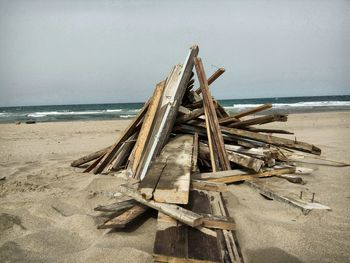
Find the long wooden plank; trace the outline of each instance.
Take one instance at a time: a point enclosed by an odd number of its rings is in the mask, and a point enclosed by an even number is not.
[[[152,200],[147,200],[143,198],[141,194],[136,191],[136,190],[122,184],[120,187],[121,192],[126,195],[147,206],[157,210],[183,223],[192,227],[198,226],[203,223],[203,216],[176,205],[175,204],[159,203]]]
[[[272,189],[271,186],[268,186],[262,182],[261,182],[257,180],[249,180],[244,183],[251,187],[258,190],[261,194],[271,199],[288,204],[294,207],[301,209],[304,214],[308,214],[311,210],[315,209],[326,210],[331,210],[331,208],[329,207],[316,202],[311,202],[300,199],[281,193],[277,190]]]
[[[124,228],[131,223],[146,213],[149,208],[148,207],[141,204],[137,204],[120,214],[113,218],[109,219],[101,225],[97,227],[99,228],[97,229],[119,228]]]
[[[95,211],[110,212],[117,212],[124,211],[138,204],[139,203],[132,199],[129,199],[125,200],[117,202],[107,205],[102,206],[100,205],[94,208]]]
[[[228,127],[235,128],[247,127],[248,126],[259,124],[259,125],[268,123],[273,122],[286,122],[287,120],[287,115],[278,114],[274,114],[272,115],[268,115],[255,118],[252,118],[248,120],[242,120],[242,121],[229,124]]]
[[[222,178],[218,178],[208,179],[208,181],[225,183],[228,184],[236,182],[239,182],[247,180],[251,180],[257,178],[269,177],[284,174],[291,174],[295,172],[295,167],[292,167],[288,168],[283,168],[279,169],[269,170],[254,174],[244,174],[240,175],[226,176]]]
[[[211,75],[207,81],[208,83],[208,85],[210,85],[225,72],[225,69],[224,68],[220,68],[218,69]],[[202,92],[201,87],[200,87],[195,90],[195,91],[198,95],[199,94]]]
[[[149,105],[149,101],[148,100],[143,107],[137,115],[123,132],[123,134],[119,137],[117,141],[108,151],[100,162],[95,168],[93,171],[95,175],[96,174],[102,172],[107,165],[112,161],[115,156],[115,155],[122,143],[128,139],[134,132],[136,128],[139,124],[146,113]]]
[[[219,170],[227,170],[231,169],[229,161],[224,147],[224,143],[219,124],[211,94],[210,95],[208,82],[205,73],[203,65],[201,59],[196,57],[194,60],[197,74],[202,92],[204,107],[205,111],[207,111],[206,118],[206,126],[209,126],[212,131],[212,143],[214,144],[217,151],[217,155],[219,160],[220,165]]]
[[[154,196],[154,200],[161,202],[187,204],[190,184],[190,174],[192,166],[193,136],[189,135],[178,135],[166,144],[161,153],[155,160],[148,171],[145,178],[140,182],[139,187],[140,192],[146,199],[150,199]]]
[[[162,151],[160,162],[165,162],[166,166],[162,170],[159,181],[153,194],[154,200],[158,202],[180,204],[188,204],[190,185],[190,175],[192,167],[193,141],[193,135],[178,135],[167,144]],[[155,175],[147,173],[147,177]],[[139,186],[142,187],[142,181]],[[154,162],[158,163],[158,159]]]
[[[168,139],[175,122],[179,107],[180,106],[184,95],[186,91],[186,86],[190,78],[194,64],[194,57],[196,57],[199,51],[198,46],[192,46],[183,66],[176,66],[171,75],[170,79],[168,79],[165,87],[158,119],[155,125],[150,139],[145,150],[145,154],[141,160],[136,173],[136,178],[140,178],[142,180],[145,176],[149,168],[151,161],[158,155]]]
[[[261,160],[256,158],[239,153],[234,152],[230,151],[226,151],[229,161],[230,161],[241,166],[252,170],[259,173],[260,169],[264,166],[264,161]],[[204,159],[206,159],[210,158],[209,152],[209,148],[205,145],[201,144],[199,148],[200,157]]]
[[[232,117],[234,118],[238,118],[238,119],[255,113],[271,108],[272,108],[272,104],[263,104],[263,105],[250,109],[243,111],[233,115]]]
[[[142,127],[135,146],[135,151],[133,155],[133,160],[130,162],[132,163],[131,170],[131,175],[135,174],[145,148],[149,138],[154,121],[157,115],[157,111],[164,91],[165,85],[165,81],[161,81],[163,82],[158,83],[155,90],[143,122]]]
[[[89,162],[93,160],[97,159],[101,156],[105,154],[109,149],[111,146],[105,148],[95,152],[82,157],[72,162],[71,165],[73,167],[77,167],[81,165]]]
[[[314,154],[319,155],[321,154],[321,149],[311,144],[299,141],[276,137],[271,135],[261,134],[240,129],[223,127],[221,125],[221,130],[224,134],[231,135],[258,141],[259,142],[261,142],[278,146],[292,149]],[[200,123],[193,126],[198,126],[204,128],[205,128],[205,125]]]

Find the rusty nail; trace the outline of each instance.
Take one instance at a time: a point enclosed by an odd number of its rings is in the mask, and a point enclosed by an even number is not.
[[[311,202],[314,202],[314,199],[315,193],[312,193],[312,198]]]
[[[303,191],[300,191],[300,199],[302,199]]]

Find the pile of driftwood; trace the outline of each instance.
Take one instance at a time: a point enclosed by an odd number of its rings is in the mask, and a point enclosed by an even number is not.
[[[72,167],[85,166],[84,172],[91,172],[95,174],[124,170],[128,177],[136,179],[131,183],[121,186],[120,192],[126,197],[117,202],[106,206],[99,206],[95,210],[113,213],[109,220],[103,223],[99,228],[123,228],[151,209],[158,210],[158,227],[154,248],[154,256],[156,261],[167,262],[179,259],[192,262],[200,261],[213,262],[244,262],[235,233],[235,223],[228,213],[221,193],[227,189],[227,184],[246,181],[271,197],[271,191],[259,187],[258,178],[276,176],[298,183],[302,178],[293,175],[299,170],[288,162],[288,153],[295,150],[313,154],[320,155],[321,150],[315,146],[304,142],[277,137],[270,134],[293,134],[287,131],[263,128],[257,125],[279,121],[287,121],[287,115],[276,114],[252,116],[271,107],[271,103],[231,115],[210,95],[209,87],[225,70],[221,68],[207,79],[202,62],[198,55],[199,50],[197,46],[192,46],[184,64],[174,66],[166,79],[157,84],[153,94],[115,143],[107,148],[83,157],[73,162]],[[199,82],[198,88],[194,90],[194,68]]]

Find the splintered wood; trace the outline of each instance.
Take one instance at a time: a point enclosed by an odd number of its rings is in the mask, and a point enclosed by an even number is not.
[[[281,138],[271,134],[294,134],[280,129],[260,128],[264,124],[274,122],[287,122],[287,115],[275,113],[263,115],[262,112],[271,108],[273,104],[266,104],[230,115],[220,103],[212,97],[209,87],[224,73],[226,69],[220,68],[207,79],[202,60],[198,57],[199,49],[195,44],[190,49],[184,63],[175,65],[165,79],[157,84],[151,97],[114,144],[73,161],[70,166],[84,168],[85,173],[91,172],[95,174],[124,171],[129,180],[129,184],[120,186],[119,193],[125,197],[111,204],[95,207],[104,219],[98,228],[125,228],[137,221],[143,219],[148,211],[158,211],[158,227],[154,247],[154,260],[161,262],[244,262],[236,234],[238,227],[229,215],[222,194],[232,189],[227,185],[245,181],[264,195],[306,210],[329,208],[317,203],[305,203],[280,194],[260,183],[269,176],[299,184],[305,183],[300,176],[295,176],[300,170],[287,159],[298,151],[320,155],[321,149],[311,144],[294,139]],[[196,75],[199,83],[194,84]]]

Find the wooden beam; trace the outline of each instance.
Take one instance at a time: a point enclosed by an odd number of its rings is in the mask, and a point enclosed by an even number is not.
[[[259,172],[262,166],[263,167],[265,162],[261,160],[256,158],[239,153],[234,152],[230,151],[226,151],[229,161],[230,161],[241,166],[252,170],[256,172]],[[204,144],[200,144],[199,150],[200,156],[201,158],[206,159],[210,158],[209,152],[209,148],[205,145]]]
[[[183,223],[192,227],[198,226],[203,223],[203,216],[176,205],[172,204],[163,203],[159,203],[152,200],[147,200],[143,198],[141,194],[136,191],[136,190],[124,185],[120,186],[121,193],[126,195],[147,206],[157,210]]]
[[[312,153],[318,155],[322,154],[321,153],[321,149],[311,144],[299,141],[282,138],[276,137],[271,135],[261,134],[244,130],[233,128],[221,127],[221,131],[225,134],[230,135],[237,136],[269,144],[288,148],[305,152]],[[205,125],[200,123],[193,126],[198,126],[204,128],[205,128]]]
[[[124,228],[128,225],[133,222],[141,216],[145,214],[149,208],[148,207],[141,204],[137,204],[118,215],[108,220],[98,227],[98,229],[120,228]]]
[[[141,159],[143,153],[150,136],[152,127],[155,119],[157,115],[157,111],[159,108],[160,102],[164,91],[165,85],[165,80],[156,85],[156,88],[150,102],[150,104],[141,128],[141,130],[136,142],[135,149],[131,163],[131,167],[130,169],[131,175],[134,175],[136,172]]]
[[[240,118],[256,113],[267,109],[272,108],[272,104],[263,104],[263,105],[250,109],[243,111],[233,115],[232,117],[239,119]]]
[[[195,179],[191,179],[191,189],[194,190],[198,190],[213,191],[224,192],[229,190],[227,185],[225,183],[221,183],[205,181]]]
[[[257,178],[269,177],[284,174],[291,174],[295,172],[295,168],[293,167],[289,167],[291,168],[284,168],[280,169],[268,170],[258,173],[254,174],[246,174],[229,176],[221,178],[218,178],[208,179],[208,181],[219,182],[228,184],[236,182],[239,182],[247,180],[251,180]]]
[[[149,105],[149,100],[143,107],[137,115],[131,122],[118,139],[116,143],[111,147],[100,162],[95,168],[92,173],[96,174],[102,172],[107,165],[112,161],[119,148],[122,144],[125,141],[133,134],[136,128],[140,123],[142,119],[146,113]]]
[[[132,207],[137,204],[139,203],[132,199],[128,199],[126,200],[125,200],[117,202],[107,205],[102,206],[100,205],[94,208],[95,211],[108,212],[117,212],[124,211]]]
[[[194,64],[194,57],[196,57],[199,51],[198,46],[192,46],[183,66],[176,66],[166,84],[164,91],[157,121],[154,126],[152,134],[145,150],[145,154],[142,158],[136,173],[136,178],[140,178],[142,180],[145,176],[149,168],[151,162],[160,152],[167,141],[172,130],[184,95],[186,91],[186,86],[190,78]]]
[[[316,202],[304,201],[306,200],[298,199],[293,196],[286,195],[275,190],[263,183],[257,180],[250,180],[245,182],[247,185],[257,190],[263,195],[270,199],[271,199],[288,204],[294,207],[301,209],[304,214],[308,214],[311,210],[317,209],[322,210],[331,210],[331,208],[329,207]]]
[[[275,121],[282,122],[286,122],[287,120],[287,115],[278,114],[274,114],[272,115],[263,116],[255,118],[254,118],[247,120],[242,120],[242,121],[229,124],[228,127],[235,128],[240,128],[259,124],[259,125],[272,122],[277,122]]]
[[[201,59],[196,57],[194,60],[197,74],[202,92],[202,95],[204,103],[204,107],[206,114],[206,126],[209,126],[212,132],[212,142],[214,147],[212,148],[217,150],[217,154],[220,166],[218,168],[221,170],[227,170],[231,169],[229,161],[224,147],[224,143],[219,124],[211,94],[210,95],[208,82],[205,73],[203,65]],[[211,147],[210,142],[208,147]],[[207,135],[210,137],[210,134]],[[212,151],[212,149],[209,150]]]
[[[220,68],[212,74],[207,81],[208,83],[208,85],[210,85],[225,72],[225,69],[224,68]],[[199,88],[197,88],[195,92],[198,94],[200,94],[202,91],[200,86]]]
[[[87,155],[80,158],[72,162],[71,165],[73,167],[77,167],[81,165],[89,162],[93,160],[97,159],[103,155],[109,150],[111,146],[109,146],[103,149]]]

